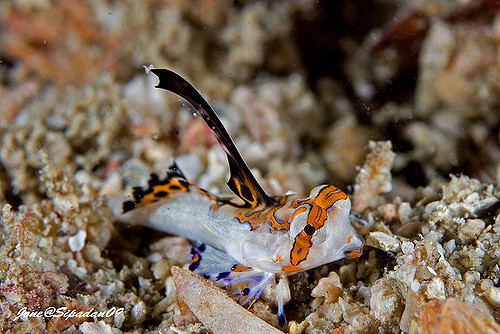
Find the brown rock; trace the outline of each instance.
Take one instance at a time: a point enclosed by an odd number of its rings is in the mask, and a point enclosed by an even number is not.
[[[424,334],[437,334],[460,333],[464,334],[499,333],[500,327],[490,315],[484,312],[473,305],[464,303],[451,298],[442,303],[436,300],[429,301],[425,304],[420,312],[418,324]]]

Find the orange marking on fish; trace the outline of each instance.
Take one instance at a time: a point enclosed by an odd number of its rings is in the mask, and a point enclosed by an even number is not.
[[[311,242],[312,236],[307,234],[302,230],[295,238],[294,244],[290,256],[292,265],[297,265],[306,259],[308,255],[310,249],[312,245],[312,240]]]
[[[260,210],[256,210],[251,208],[242,208],[237,210],[235,214],[235,218],[242,224],[246,224],[250,225],[252,231],[257,228],[262,224],[267,223],[271,226],[271,233],[275,231],[288,231],[290,227],[290,221],[288,216],[278,218],[274,216],[277,210],[284,207],[287,199],[286,196],[277,196],[274,198],[275,204],[273,207],[264,207]]]
[[[302,268],[300,266],[296,265],[284,265],[286,266],[282,266],[282,271],[285,273],[291,273],[298,272],[302,271]]]
[[[357,248],[348,252],[346,255],[351,259],[355,259],[361,256],[363,252],[363,251],[362,247],[358,247],[360,248]]]
[[[347,195],[335,186],[330,185],[323,188],[318,194],[314,200],[314,204],[315,204],[324,209],[328,209],[336,202],[341,199],[346,199]]]
[[[197,262],[201,259],[200,258],[198,254],[194,254],[192,258],[192,262]]]
[[[219,197],[213,194],[202,188],[200,188],[196,187],[196,190],[201,194],[211,200],[215,201],[219,201]]]
[[[238,272],[247,271],[252,269],[251,267],[238,264],[235,264],[231,269],[232,272]]]
[[[138,203],[135,204],[135,207],[140,207],[149,203],[157,202],[161,199],[167,198],[169,195],[175,192],[187,192],[188,188],[184,185],[180,183],[177,179],[171,178],[167,184],[159,184],[152,186],[152,188],[144,194],[144,196],[140,199]]]
[[[299,215],[307,211],[307,208],[305,207],[301,207],[296,210],[295,210],[290,219],[292,221]]]
[[[287,196],[277,196],[275,200],[276,206],[268,211],[267,218],[267,222],[271,225],[272,230],[283,231],[288,231],[290,227],[290,219],[289,214],[281,217],[276,217],[276,211],[281,208],[285,206],[287,202]]]
[[[263,210],[259,210],[255,211],[251,209],[250,209],[242,208],[244,209],[240,209],[236,212],[235,217],[241,224],[246,224],[250,225],[251,230],[255,230],[257,228],[263,223],[265,222],[262,218],[261,220],[261,215]]]
[[[346,194],[334,186],[327,186],[320,190],[320,191],[313,201],[307,218],[307,224],[314,227],[314,232],[323,227],[328,217],[328,210],[339,200],[348,198]],[[312,245],[312,235],[307,234],[303,229],[295,238],[293,246],[290,255],[291,265],[297,265],[306,259],[309,253],[309,251]],[[292,216],[292,219],[301,213],[305,212],[307,209],[304,207],[299,207]]]

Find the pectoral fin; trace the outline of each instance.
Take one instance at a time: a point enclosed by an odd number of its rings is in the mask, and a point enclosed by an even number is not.
[[[189,266],[190,270],[208,279],[214,280],[216,284],[229,290],[234,298],[238,300],[243,304],[250,306],[257,300],[262,293],[264,289],[274,278],[274,274],[256,270],[250,267],[239,264],[227,254],[207,245],[199,243],[191,249],[192,258],[192,262]]]

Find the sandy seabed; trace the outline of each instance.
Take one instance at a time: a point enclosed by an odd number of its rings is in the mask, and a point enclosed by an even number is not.
[[[330,264],[290,277],[292,298],[285,308],[289,324],[280,330],[294,334],[345,333],[498,333],[500,312],[500,187],[500,8],[496,0],[240,1],[214,0],[105,1],[101,0],[17,0],[0,2],[0,331],[4,333],[220,333],[217,323],[233,320],[236,333],[239,319],[249,326],[263,326],[260,319],[277,328],[275,301],[266,294],[245,313],[207,282],[171,268],[189,263],[186,240],[144,228],[127,225],[113,217],[108,198],[129,193],[131,185],[144,184],[150,172],[163,173],[174,158],[190,180],[217,194],[227,194],[227,160],[208,129],[178,97],[154,89],[155,77],[144,74],[143,64],[169,68],[189,78],[215,108],[259,181],[270,194],[282,194],[289,190],[305,194],[321,183],[335,184],[350,194],[354,211],[369,222],[355,227],[366,242],[362,258]],[[123,307],[125,312],[104,318],[81,317],[62,318],[26,317],[14,320],[20,309],[44,310],[50,307],[63,307],[82,312]],[[215,322],[207,322],[203,307],[190,309],[183,300],[194,300],[204,290],[221,312]]]

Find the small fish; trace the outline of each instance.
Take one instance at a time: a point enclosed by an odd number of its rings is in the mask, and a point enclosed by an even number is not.
[[[227,184],[238,198],[220,197],[205,190],[190,182],[174,162],[164,178],[152,173],[147,187],[133,187],[133,199],[123,202],[123,220],[144,225],[161,231],[186,237],[194,242],[191,252],[192,262],[189,266],[190,270],[225,287],[244,304],[252,305],[270,282],[277,282],[276,295],[279,323],[283,326],[286,322],[283,305],[290,297],[287,276],[344,258],[354,259],[362,254],[362,241],[350,223],[351,202],[344,192],[332,185],[323,185],[313,188],[308,196],[293,194],[269,196],[254,177],[225,128],[213,109],[196,89],[182,77],[168,69],[150,69],[160,80],[156,87],[173,92],[188,101],[207,124],[227,155],[230,171],[230,178]]]

